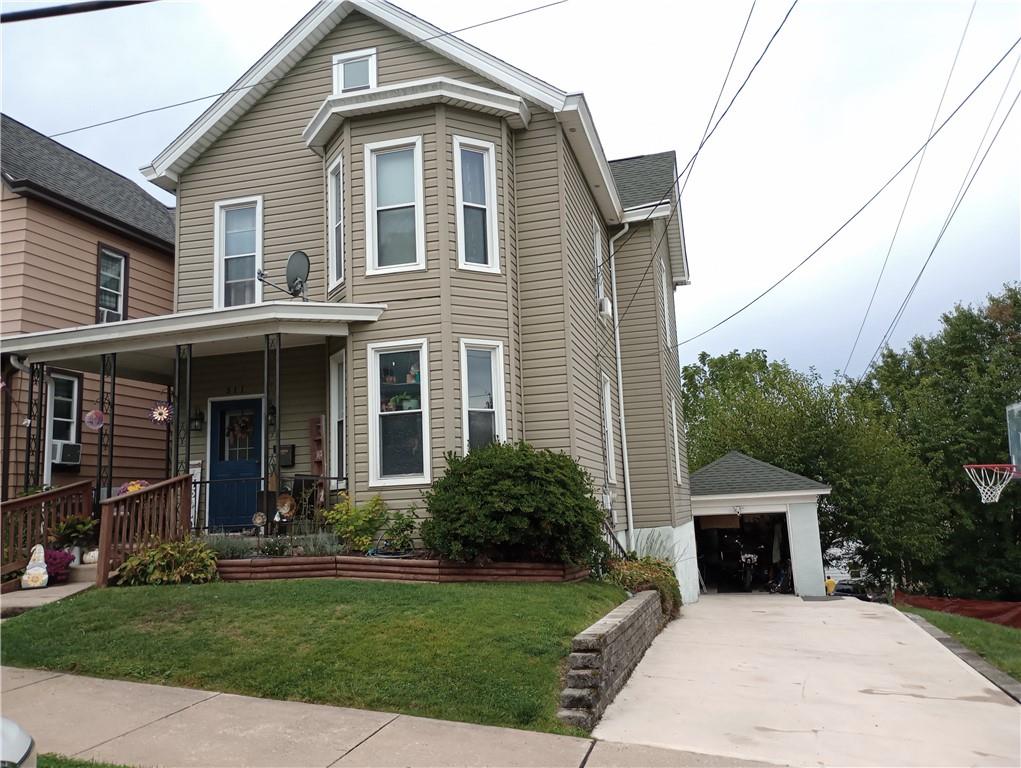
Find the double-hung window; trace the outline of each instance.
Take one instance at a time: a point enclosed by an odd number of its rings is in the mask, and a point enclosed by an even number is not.
[[[255,278],[262,265],[262,196],[217,202],[215,206],[215,307],[238,306],[260,302],[262,298],[261,283]]]
[[[97,284],[97,312],[96,319],[98,323],[116,322],[125,318],[126,311],[127,255],[107,246],[99,245]]]
[[[680,444],[678,432],[678,425],[676,413],[676,399],[671,395],[671,412],[672,431],[675,474],[677,485],[683,485],[683,477],[681,469],[680,450]]]
[[[375,88],[377,84],[376,75],[376,49],[372,48],[333,55],[333,73],[334,93],[339,94],[348,92]]]
[[[49,441],[78,443],[78,418],[81,394],[79,377],[52,373],[50,377],[53,385],[49,388],[48,417],[47,432]]]
[[[671,310],[672,298],[672,292],[669,283],[666,265],[661,259],[658,263],[658,268],[661,286],[660,291],[661,293],[665,344],[670,346],[672,338],[672,329],[673,322]]]
[[[496,210],[495,149],[494,143],[457,136],[453,136],[456,208],[456,219],[458,238],[458,263],[460,268],[499,273],[499,243]]]
[[[346,488],[347,467],[346,462],[347,453],[346,434],[346,352],[340,351],[330,357],[330,386],[331,420],[332,429],[330,437],[332,446],[330,464],[330,473],[333,479],[332,484],[334,488]]]
[[[506,426],[503,363],[503,342],[474,339],[461,339],[460,346],[461,384],[463,448],[465,453],[506,439]]]
[[[605,297],[604,274],[602,248],[602,230],[598,219],[593,215],[592,222],[592,230],[594,261],[594,280],[596,297],[597,301]]]
[[[612,398],[610,379],[606,374],[601,374],[601,395],[602,421],[605,461],[606,481],[610,484],[616,484],[616,460],[614,442]]]
[[[370,400],[369,450],[370,485],[380,486],[429,483],[431,475],[428,412],[428,345],[425,339],[368,344]]]
[[[366,192],[366,220],[367,274],[375,274],[425,268],[424,223],[422,193],[422,137],[413,138],[370,143],[365,144]]]
[[[329,286],[331,290],[343,282],[344,278],[343,196],[343,168],[341,155],[329,166],[327,175],[328,233],[328,256]]]

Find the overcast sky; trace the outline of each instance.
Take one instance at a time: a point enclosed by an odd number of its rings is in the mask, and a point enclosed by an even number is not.
[[[867,199],[925,140],[970,9],[971,1],[802,0],[699,159],[682,201],[692,284],[676,291],[679,339],[694,335],[741,306],[808,254]],[[609,158],[675,149],[682,166],[695,151],[749,8],[750,2],[570,0],[562,5],[463,33],[465,39],[565,90],[585,92]],[[149,5],[2,27],[3,111],[48,134],[144,109],[220,91],[230,85],[310,7],[312,2],[184,1],[163,0]],[[814,366],[826,375],[844,365],[907,193],[912,167],[850,226],[786,283],[736,319],[681,349],[683,363],[700,353],[760,348],[803,369]],[[957,301],[975,302],[1021,275],[1021,106],[1012,115],[941,244],[893,338],[894,347],[937,328],[939,314]],[[930,146],[873,310],[848,373],[860,374],[929,251],[1019,54],[1020,46]],[[63,137],[59,140],[148,187],[136,169],[147,163],[208,105],[208,101]],[[944,119],[1021,34],[1021,2],[979,0],[939,120]],[[540,4],[541,0],[403,0],[404,7],[445,29],[455,29]],[[723,102],[727,103],[790,5],[788,0],[759,0]],[[1021,87],[1021,70],[1010,84],[1000,117]],[[4,0],[5,11],[33,5]]]

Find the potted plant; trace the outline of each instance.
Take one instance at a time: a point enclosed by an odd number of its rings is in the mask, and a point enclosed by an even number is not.
[[[71,516],[62,521],[51,529],[49,538],[57,548],[62,549],[70,553],[74,558],[70,565],[78,565],[81,561],[82,548],[87,547],[92,543],[95,531],[96,521],[86,516]]]
[[[419,403],[418,399],[407,393],[402,392],[395,395],[389,399],[390,410],[413,410],[419,408]]]

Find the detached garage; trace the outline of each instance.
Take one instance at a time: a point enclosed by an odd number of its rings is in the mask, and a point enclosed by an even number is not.
[[[818,519],[818,497],[830,494],[830,487],[811,479],[755,459],[733,450],[719,459],[691,474],[690,480],[698,565],[703,589],[709,592],[766,591],[770,589],[795,593],[802,596],[821,596],[825,594],[824,577]]]

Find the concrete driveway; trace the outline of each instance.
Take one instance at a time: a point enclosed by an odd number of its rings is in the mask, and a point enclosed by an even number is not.
[[[845,599],[806,602],[792,596],[758,595],[713,595],[683,609],[683,616],[660,634],[594,732],[596,738],[794,765],[861,766],[1021,766],[1021,707],[892,607]]]

